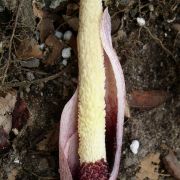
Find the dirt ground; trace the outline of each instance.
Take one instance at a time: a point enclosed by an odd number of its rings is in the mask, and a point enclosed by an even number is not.
[[[166,167],[168,166],[163,160],[169,152],[173,152],[178,160],[180,160],[180,125],[179,76],[178,72],[180,57],[180,4],[178,0],[152,1],[137,1],[115,0],[109,2],[108,5],[112,20],[112,35],[114,47],[118,55],[123,68],[126,85],[127,97],[131,96],[134,91],[140,92],[158,90],[157,100],[165,91],[168,97],[160,103],[147,108],[129,103],[131,116],[125,119],[121,166],[119,176],[120,180],[141,180],[145,179],[154,180],[171,180],[175,179],[174,174]],[[17,136],[10,132],[10,148],[5,152],[0,153],[0,179],[5,180],[32,180],[59,179],[58,170],[58,131],[60,115],[65,104],[72,95],[76,88],[77,84],[78,71],[77,58],[75,50],[67,61],[67,65],[63,63],[63,57],[59,57],[55,65],[48,65],[41,60],[40,65],[35,68],[22,67],[22,65],[16,56],[16,41],[19,39],[30,38],[34,37],[38,21],[33,14],[32,9],[31,2],[27,1],[20,13],[12,44],[12,62],[9,66],[7,72],[5,72],[9,50],[9,44],[15,22],[17,10],[17,5],[11,5],[0,12],[0,42],[4,41],[8,44],[3,51],[0,50],[1,57],[0,62],[0,75],[2,80],[6,73],[5,83],[0,86],[3,92],[6,88],[13,88],[17,90],[19,96],[24,99],[27,104],[30,113],[30,117]],[[67,21],[60,25],[60,32],[71,30],[76,38],[77,32]],[[130,145],[133,140],[138,140],[140,144],[139,149],[137,154],[133,154],[130,149]],[[66,13],[66,5],[77,1],[65,1],[58,12]],[[137,21],[137,17],[145,19],[145,26],[140,26]],[[26,77],[29,72],[35,76],[30,80]],[[0,1],[0,9],[5,6],[1,5],[5,1]],[[70,16],[79,17],[77,12]],[[153,101],[150,96],[148,101]],[[50,6],[47,0],[46,5]]]

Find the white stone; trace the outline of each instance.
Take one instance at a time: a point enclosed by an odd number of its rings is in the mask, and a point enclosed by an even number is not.
[[[45,48],[45,44],[43,43],[39,45],[40,50],[42,50],[42,52]]]
[[[133,154],[137,154],[138,153],[139,145],[139,141],[137,140],[133,140],[130,146],[130,150],[131,150]]]
[[[65,66],[67,66],[67,62],[68,64],[67,59],[63,59],[62,64]]]
[[[55,36],[59,39],[61,39],[63,35],[63,33],[59,31],[56,30],[55,32]]]
[[[63,38],[65,41],[69,41],[70,40],[72,36],[72,32],[70,31],[66,31],[64,34]]]
[[[19,133],[18,129],[14,128],[12,130],[15,135],[17,136]]]
[[[14,163],[19,164],[20,162],[17,156],[14,160]]]
[[[144,26],[145,24],[145,19],[143,18],[137,17],[137,22],[139,26]]]
[[[68,48],[64,48],[62,51],[62,57],[65,58],[70,58],[71,56],[71,48],[69,46]]]
[[[34,80],[35,78],[34,74],[31,72],[27,72],[26,75],[27,79],[30,81]]]

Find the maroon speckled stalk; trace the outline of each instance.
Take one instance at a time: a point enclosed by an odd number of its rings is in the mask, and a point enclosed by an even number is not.
[[[108,169],[108,164],[103,160],[105,159],[102,159],[94,163],[83,163],[80,168],[80,176],[79,174],[80,178],[78,179],[83,180],[108,180],[109,176]]]

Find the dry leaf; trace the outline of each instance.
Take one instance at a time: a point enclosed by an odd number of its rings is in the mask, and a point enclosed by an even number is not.
[[[26,121],[29,115],[29,111],[28,110],[25,102],[19,98],[17,98],[17,93],[14,91],[9,91],[5,96],[1,97],[0,98],[0,151],[4,151],[3,150],[8,148],[9,147],[9,143],[8,138],[10,132],[12,128],[16,129],[16,131],[20,130],[22,128]]]
[[[55,22],[60,25],[61,24],[64,22],[64,19],[60,16],[52,12],[45,10],[40,6],[41,4],[39,5],[35,2],[32,3],[34,15],[39,18],[40,18],[40,21],[38,25],[37,24],[37,28],[40,32],[40,38],[41,42],[45,42],[46,38],[51,34],[54,34],[55,30],[54,28],[54,24],[53,23]]]
[[[34,15],[39,18],[42,19],[40,18],[46,17],[49,13],[47,11],[43,11],[43,6],[41,5],[44,5],[40,3],[38,4],[37,2],[33,1],[32,3],[33,11]]]
[[[40,49],[39,45],[35,39],[26,39],[22,41],[19,46],[16,52],[16,54],[17,58],[22,59],[38,58],[41,58],[39,59],[43,58],[43,53]]]
[[[17,98],[16,92],[12,91],[14,92],[8,92],[5,97],[0,97],[0,127],[1,127],[6,131],[4,132],[9,133],[11,129],[12,123],[12,119],[11,114],[13,111],[15,106],[16,100],[16,96]]]
[[[75,3],[69,3],[67,6],[66,15],[71,16],[73,13],[79,9],[79,6]]]
[[[159,175],[158,171],[160,159],[159,160],[160,155],[159,153],[153,154],[153,153],[148,155],[141,161],[140,165],[140,169],[139,172],[136,173],[136,178],[139,180],[143,180],[147,178],[151,180],[158,180]]]
[[[165,165],[166,168],[170,174],[178,180],[180,180],[180,163],[173,152],[171,151],[170,150],[169,154],[164,157],[163,161]]]
[[[166,91],[158,90],[142,91],[144,90],[135,90],[129,95],[128,100],[130,107],[133,107],[141,109],[150,109],[158,106],[165,102],[169,96],[169,95]]]
[[[49,47],[50,51],[49,55],[46,61],[44,62],[47,64],[54,65],[57,61],[61,53],[62,47],[63,49],[63,45],[54,35],[50,35],[50,37],[49,35],[45,42],[45,44]]]
[[[51,34],[53,34],[55,30],[54,31],[53,19],[51,18],[51,14],[49,12],[42,9],[41,4],[40,5],[37,3],[33,1],[33,3],[32,3],[34,15],[39,18],[40,18],[40,22],[38,23],[37,28],[40,32],[40,38],[41,42],[45,42],[46,38]]]
[[[79,23],[79,19],[76,17],[66,16],[64,15],[63,17],[65,21],[73,30],[77,32],[78,30]]]
[[[53,22],[54,23],[57,25],[62,25],[60,24],[64,23],[64,19],[61,17],[55,14],[50,14],[48,15],[47,16],[47,17],[42,18],[37,26],[38,31],[39,29],[40,34],[40,38],[41,42],[45,42],[46,39],[50,34],[54,34],[55,30]]]
[[[0,97],[0,152],[3,151],[8,148],[9,144],[8,137],[10,130],[11,132],[12,124],[12,118],[11,114],[13,111],[15,106],[16,100],[16,92],[12,91],[13,92],[9,92],[4,96],[6,97]]]
[[[49,18],[43,18],[39,23],[37,28],[40,32],[40,38],[41,42],[45,42],[46,38],[51,34],[54,34],[55,30],[54,29],[53,20]]]

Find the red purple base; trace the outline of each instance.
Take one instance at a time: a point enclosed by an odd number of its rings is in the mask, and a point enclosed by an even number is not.
[[[108,180],[109,175],[108,170],[108,166],[107,162],[103,161],[105,160],[103,159],[100,160],[94,163],[83,163],[80,168],[80,180]]]

